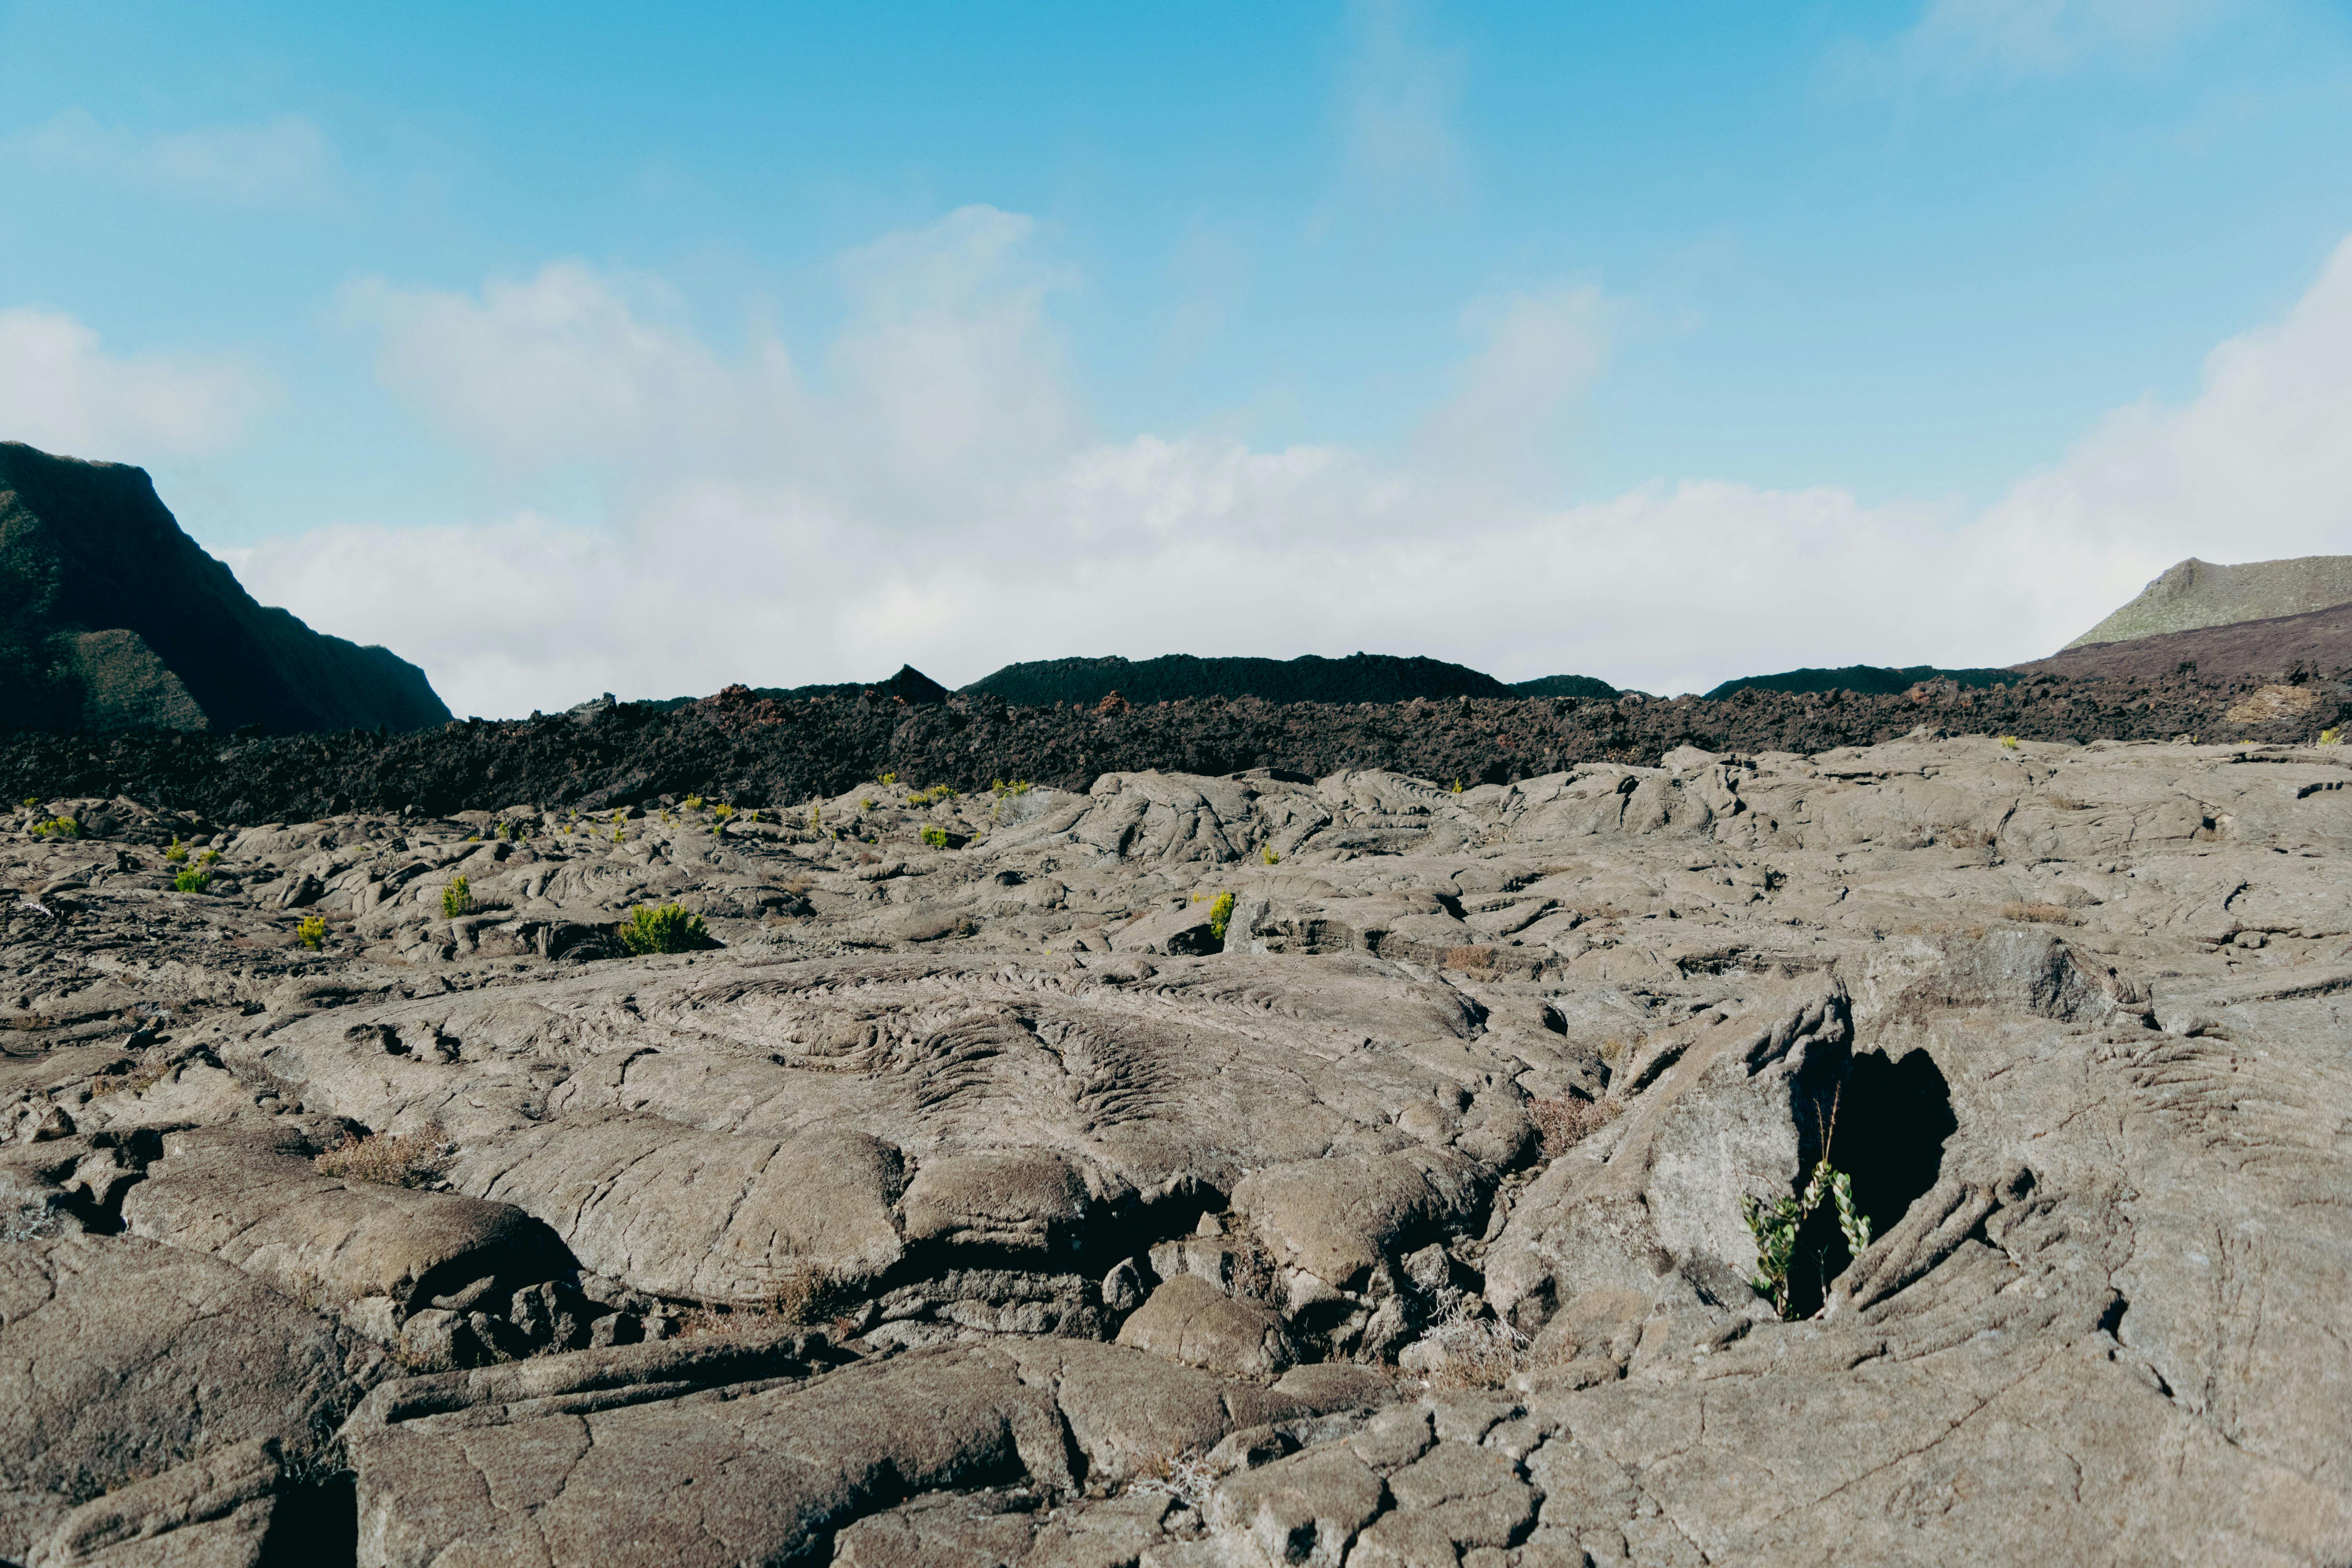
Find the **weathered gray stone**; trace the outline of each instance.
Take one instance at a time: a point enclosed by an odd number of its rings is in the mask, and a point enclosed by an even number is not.
[[[1118,1343],[1225,1373],[1274,1373],[1286,1368],[1297,1356],[1276,1314],[1258,1304],[1229,1296],[1200,1277],[1186,1274],[1162,1283],[1120,1329]]]
[[[131,1237],[68,1236],[0,1245],[0,1556],[22,1559],[73,1510],[112,1487],[166,1471],[241,1443],[274,1439],[288,1455],[306,1458],[318,1449],[351,1394],[341,1371],[344,1351],[330,1325],[250,1277],[211,1257]]]
[[[229,1335],[205,1375],[116,1394],[71,1373],[79,1343],[8,1316],[0,1343],[47,1411],[17,1434],[5,1553],[20,1560],[91,1488],[37,1469],[53,1441],[96,1486],[179,1475],[239,1440],[301,1441],[404,1354],[497,1362],[383,1384],[350,1423],[369,1560],[728,1561],[839,1551],[845,1560],[1193,1564],[1341,1560],[1521,1568],[1563,1563],[2352,1561],[2352,1383],[2330,1336],[2352,1279],[2344,1039],[2352,1032],[2351,769],[2336,748],[2045,745],[1928,737],[1807,757],[1702,752],[1461,790],[1368,771],[1316,782],[1117,774],[1087,795],[821,808],[884,839],[871,847],[784,826],[631,817],[622,846],[547,816],[524,844],[468,843],[491,819],[274,825],[225,839],[240,875],[185,910],[203,934],[150,921],[162,878],[73,842],[0,842],[10,886],[56,889],[77,940],[25,948],[0,1071],[0,1258],[79,1247],[274,1284],[226,1316],[101,1323],[97,1342]],[[1825,1152],[1847,1167],[1873,1239],[1850,1263],[1826,1214],[1801,1234],[1793,1323],[1757,1294],[1743,1201],[1791,1197]],[[447,1191],[337,1184],[306,1158],[331,1122],[440,1131]],[[599,933],[637,902],[693,903],[724,948],[622,960]],[[251,1552],[273,1504],[259,1497],[154,1533],[155,1550]],[[310,878],[336,935],[319,955],[287,947],[278,899]],[[1202,920],[1227,891],[1243,941],[1189,954],[1150,934]],[[481,910],[451,924],[439,894],[462,871]],[[919,817],[963,840],[950,851],[912,841]]]

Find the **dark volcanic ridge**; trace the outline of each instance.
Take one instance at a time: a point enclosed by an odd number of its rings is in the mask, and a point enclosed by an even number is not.
[[[1269,658],[1170,655],[1139,661],[1118,657],[1075,658],[1012,664],[962,689],[965,695],[994,697],[1011,704],[1034,706],[1064,702],[1096,703],[1114,692],[1134,703],[1251,697],[1269,702],[1381,703],[1466,697],[1494,700],[1530,697],[1616,698],[1619,689],[1591,676],[1557,675],[1510,684],[1468,667],[1428,658],[1358,653],[1337,658],[1310,655],[1282,661]]]
[[[0,729],[112,731],[148,728],[229,731],[253,725],[278,732],[362,726],[405,730],[440,724],[451,717],[419,668],[386,649],[318,633],[285,610],[258,605],[228,570],[182,531],[142,469],[53,456],[18,443],[0,441]]]
[[[232,821],[306,820],[345,810],[446,812],[495,801],[594,809],[693,793],[748,803],[782,805],[840,794],[891,773],[905,785],[978,791],[1014,778],[1082,791],[1103,773],[1156,770],[1217,775],[1265,768],[1317,778],[1347,769],[1382,769],[1466,786],[1539,776],[1593,761],[1653,765],[1678,745],[1731,753],[1809,752],[1881,742],[1920,731],[2081,743],[2098,740],[2307,742],[2341,725],[2352,700],[2352,667],[2298,668],[2271,681],[2179,675],[2069,679],[2046,674],[1981,691],[1940,682],[1901,695],[1742,691],[1724,700],[1556,698],[1348,705],[1228,700],[1019,708],[982,696],[922,705],[866,695],[780,702],[740,687],[679,708],[603,701],[522,721],[453,723],[436,731],[238,738],[163,733],[106,735],[26,732],[0,740],[0,788],[8,799],[118,796]]]

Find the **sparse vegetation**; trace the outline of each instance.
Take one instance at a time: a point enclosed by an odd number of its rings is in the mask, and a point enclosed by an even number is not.
[[[1027,780],[1016,779],[1009,782],[1000,778],[993,781],[991,792],[999,798],[1024,795],[1033,787]]]
[[[175,864],[184,863],[189,858],[189,849],[175,835],[164,853],[164,859],[168,862]]]
[[[1222,944],[1225,941],[1236,901],[1230,891],[1219,892],[1211,903],[1209,925],[1213,939]]]
[[[1570,1094],[1538,1097],[1530,1100],[1527,1110],[1538,1136],[1542,1154],[1547,1160],[1557,1158],[1621,1116],[1622,1104],[1612,1099],[1588,1100]]]
[[[2063,925],[2079,924],[2076,915],[2064,905],[2047,902],[2020,902],[2005,903],[1999,911],[2001,918],[2014,921]]]
[[[2336,728],[2322,729],[2315,744],[2326,747],[2334,747],[2341,744],[2341,731]]]
[[[1824,1157],[1817,1164],[1802,1194],[1768,1204],[1748,1194],[1741,1197],[1742,1215],[1759,1249],[1758,1273],[1748,1281],[1758,1295],[1770,1301],[1784,1320],[1791,1319],[1790,1279],[1799,1229],[1826,1196],[1832,1201],[1850,1255],[1858,1258],[1871,1242],[1871,1222],[1854,1209],[1849,1174],[1835,1170]]]
[[[120,1093],[139,1093],[157,1084],[172,1071],[173,1063],[156,1062],[114,1073],[103,1073],[92,1081],[89,1091],[92,1098]]]
[[[615,845],[623,844],[625,840],[625,831],[621,826],[616,825],[612,828],[611,842]]]
[[[705,803],[704,797],[698,795],[688,795],[682,803],[683,808],[690,811],[701,809]]]
[[[639,905],[619,927],[619,939],[626,951],[635,955],[680,952],[711,946],[705,921],[676,902],[657,907]]]
[[[468,879],[462,875],[456,878],[443,891],[441,904],[445,917],[455,919],[471,913],[475,906]]]
[[[297,927],[296,937],[300,945],[314,952],[323,949],[328,930],[327,923],[320,916],[312,915],[303,919]]]
[[[920,841],[929,847],[943,848],[949,845],[949,836],[944,828],[935,825],[927,825],[919,831]]]
[[[317,1155],[312,1163],[322,1173],[332,1177],[403,1187],[425,1186],[439,1172],[444,1157],[443,1135],[437,1127],[404,1134],[374,1133],[357,1138],[347,1136],[342,1142]]]
[[[78,820],[70,816],[60,816],[35,825],[33,830],[36,834],[47,837],[70,838],[79,837],[80,830]]]
[[[803,1263],[788,1269],[779,1280],[770,1299],[767,1311],[786,1322],[803,1326],[830,1322],[857,1301],[854,1292],[836,1277],[814,1263]]]
[[[2004,749],[2012,750],[2018,750],[2020,746],[2019,739],[2014,734],[2001,736],[2000,743]]]
[[[735,814],[735,809],[730,804],[719,803],[710,808],[714,816],[723,823],[732,818]]]
[[[887,772],[881,774],[878,782],[886,787],[895,785],[898,781],[898,776],[895,772]]]
[[[872,797],[866,797],[861,799],[859,805],[860,810],[868,811],[876,809],[877,802]]]
[[[1441,967],[1467,972],[1488,972],[1493,968],[1495,956],[1493,947],[1479,945],[1463,945],[1447,949],[1440,960]]]
[[[1270,845],[1262,847],[1262,861],[1269,867],[1281,863],[1282,856]]]
[[[213,878],[212,872],[191,868],[180,869],[174,878],[173,886],[175,890],[184,893],[203,893],[207,889]]]
[[[1454,780],[1451,786],[1451,792],[1457,795],[1465,793],[1463,780],[1457,775]]]
[[[201,866],[209,867],[217,863],[223,858],[216,848],[207,847],[196,856],[196,863]]]

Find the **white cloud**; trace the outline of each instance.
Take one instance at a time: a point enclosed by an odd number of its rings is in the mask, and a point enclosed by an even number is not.
[[[874,280],[833,355],[840,385],[811,393],[762,353],[720,357],[679,325],[636,313],[615,281],[583,268],[467,303],[455,329],[388,327],[389,364],[491,447],[530,454],[609,445],[623,521],[604,531],[535,516],[421,531],[345,526],[260,547],[239,568],[254,592],[338,633],[383,642],[420,661],[457,711],[501,714],[561,706],[606,689],[635,697],[885,675],[904,659],[954,685],[1013,660],[1076,654],[1425,652],[1516,678],[1570,670],[1667,692],[1802,663],[2007,663],[2053,651],[2185,554],[2228,561],[2352,549],[2352,241],[2283,321],[2217,348],[2192,401],[2127,408],[1982,512],[1865,504],[1836,487],[1770,491],[1729,482],[1664,483],[1566,510],[1531,505],[1450,459],[1395,462],[1336,446],[1264,451],[1211,437],[1083,437],[1039,303],[1040,274],[1002,247],[1025,238],[994,214],[855,256],[852,273]],[[1508,445],[1512,401],[1572,398],[1605,345],[1606,302],[1572,288],[1499,302],[1432,430],[1459,419]],[[687,411],[706,411],[727,434],[680,460],[670,447]],[[542,352],[542,370],[500,382],[477,358]],[[502,425],[497,401],[537,397],[564,412]],[[900,474],[929,428],[944,432],[916,483]]]
[[[362,281],[345,291],[346,318],[381,331],[379,372],[385,383],[435,426],[511,469],[573,462],[624,477],[628,489],[679,485],[713,473],[839,496],[903,522],[964,514],[974,483],[1015,483],[1070,448],[1080,434],[1063,351],[1043,307],[1062,277],[1030,258],[1032,219],[975,205],[848,253],[839,271],[855,310],[824,361],[832,386],[821,396],[803,385],[783,345],[761,333],[730,356],[697,338],[677,299],[655,278],[605,274],[578,260],[550,263],[529,279],[492,279],[477,296]]]
[[[1955,86],[1983,79],[2012,81],[2025,77],[2060,73],[2095,63],[2144,64],[2242,9],[2238,0],[1931,0],[1918,20],[1877,63],[1904,77],[1936,79]]]
[[[0,155],[55,172],[103,179],[205,204],[247,207],[315,205],[331,195],[335,171],[333,149],[315,121],[289,113],[257,125],[207,127],[154,136],[102,125],[86,111],[73,108],[41,124],[0,139]]]
[[[145,461],[150,456],[192,454],[215,448],[233,438],[260,399],[260,387],[252,374],[233,360],[200,357],[112,357],[104,353],[98,334],[66,313],[28,308],[0,309],[0,439],[20,440],[47,450],[107,460]]]
[[[446,433],[512,468],[573,461],[611,468],[647,465],[692,468],[714,450],[740,452],[754,435],[792,431],[798,397],[792,365],[779,344],[756,342],[740,363],[729,363],[692,336],[675,298],[653,279],[607,277],[575,260],[551,263],[527,280],[492,279],[477,297],[440,291],[396,289],[381,279],[365,279],[344,290],[345,316],[382,331],[378,373],[389,387]]]

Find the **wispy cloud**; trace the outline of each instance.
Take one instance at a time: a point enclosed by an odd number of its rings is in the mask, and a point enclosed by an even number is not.
[[[1466,63],[1461,51],[1432,46],[1419,37],[1410,0],[1358,0],[1350,15],[1351,47],[1338,99],[1351,183],[1381,202],[1455,191],[1462,175],[1462,151],[1453,121],[1466,79]]]
[[[96,458],[146,460],[152,456],[194,454],[217,448],[234,438],[262,399],[260,379],[239,362],[220,356],[111,356],[103,351],[99,334],[67,313],[28,308],[0,310],[0,438],[24,441],[48,450]]]
[[[85,110],[72,108],[38,125],[0,138],[0,156],[49,171],[109,181],[199,204],[240,207],[310,206],[331,198],[337,163],[331,143],[316,123],[302,115],[282,115],[261,124],[215,126],[148,135],[101,124]]]
[[[1463,312],[1463,328],[1479,345],[1456,370],[1452,395],[1428,416],[1418,446],[1423,461],[1466,473],[1481,473],[1500,480],[1537,480],[1553,468],[1565,421],[1601,373],[1610,355],[1612,330],[1622,310],[1591,284],[1567,284],[1475,302]]]
[[[1859,53],[1851,62],[1860,73],[1890,82],[1932,82],[1948,87],[2005,83],[2102,65],[2142,66],[2247,8],[2245,0],[1930,0],[1916,23],[1885,47]]]
[[[1266,451],[1213,437],[1091,438],[1045,313],[1053,274],[1011,215],[974,213],[848,256],[856,309],[819,388],[794,379],[777,347],[722,355],[663,310],[660,289],[572,264],[468,298],[383,291],[387,374],[450,432],[520,458],[603,447],[619,521],[607,530],[535,514],[417,531],[353,523],[260,546],[239,567],[256,593],[340,634],[384,642],[420,660],[457,710],[511,714],[608,689],[636,696],[879,675],[906,658],[952,684],[1013,659],[1085,653],[1396,651],[1454,658],[1511,678],[1574,670],[1668,692],[1793,664],[1880,662],[2004,663],[2052,651],[2182,555],[2242,560],[2352,548],[2352,240],[2283,320],[2216,348],[2194,399],[2125,408],[1985,510],[1865,503],[1837,487],[1776,490],[1717,480],[1661,483],[1580,507],[1540,506],[1459,454],[1483,441],[1503,471],[1548,441],[1605,353],[1612,305],[1577,286],[1496,300],[1472,313],[1478,336],[1426,426],[1444,438],[1402,463],[1329,445]],[[538,399],[540,412],[502,422],[499,403]],[[503,380],[501,354],[533,368]]]

